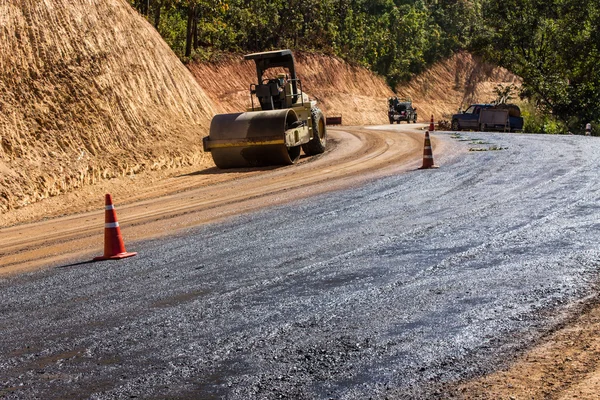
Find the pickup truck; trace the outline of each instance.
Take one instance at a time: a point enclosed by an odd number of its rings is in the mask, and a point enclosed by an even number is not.
[[[451,129],[455,131],[466,130],[485,131],[496,130],[513,132],[518,131],[522,131],[524,122],[520,114],[520,110],[517,105],[509,104],[502,104],[498,105],[486,104],[472,104],[464,111],[458,114],[452,115]]]
[[[405,121],[408,123],[415,123],[417,120],[417,109],[412,107],[412,101],[410,98],[404,99],[399,99],[396,97],[388,99],[388,116],[390,124],[396,123],[400,124],[401,121]]]

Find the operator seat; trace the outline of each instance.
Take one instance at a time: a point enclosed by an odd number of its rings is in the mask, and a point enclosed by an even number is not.
[[[279,88],[277,82],[269,82],[265,84],[260,84],[255,87],[256,96],[259,100],[262,110],[272,110],[277,109],[282,107],[277,107],[281,102],[279,98],[280,94]]]

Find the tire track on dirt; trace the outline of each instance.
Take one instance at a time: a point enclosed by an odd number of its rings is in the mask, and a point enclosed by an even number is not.
[[[221,220],[235,215],[270,206],[303,199],[325,192],[350,187],[370,179],[415,168],[419,164],[422,145],[422,134],[415,129],[405,131],[401,128],[382,130],[370,130],[360,127],[330,129],[333,144],[323,156],[304,159],[299,165],[274,169],[248,170],[251,176],[239,178],[235,175],[217,183],[208,175],[196,174],[180,177],[179,182],[171,188],[172,193],[164,196],[165,188],[157,184],[163,194],[160,198],[158,192],[150,191],[144,194],[147,198],[117,208],[125,239],[129,242],[137,241],[174,233],[190,227]],[[101,208],[96,212],[92,212],[7,228],[0,231],[1,262],[0,275],[30,270],[79,258],[102,251],[103,212]]]

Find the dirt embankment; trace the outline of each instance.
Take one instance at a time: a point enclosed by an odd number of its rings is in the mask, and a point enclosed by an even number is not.
[[[98,2],[58,0],[9,2],[0,0],[0,227],[90,208],[90,201],[97,203],[103,192],[121,192],[121,203],[138,197],[136,187],[193,169],[198,170],[213,167],[212,158],[201,151],[201,138],[207,134],[214,113],[243,111],[250,105],[249,86],[256,79],[254,64],[237,54],[216,63],[194,63],[185,68],[155,30],[123,0],[109,0]],[[305,89],[329,116],[342,116],[344,125],[387,124],[387,97],[394,95],[382,77],[334,57],[296,52],[297,71]],[[481,88],[493,88],[497,83],[515,79],[467,54],[459,54],[448,61],[440,63],[401,89],[413,97],[422,121],[428,121],[431,113],[437,115],[457,107],[459,100],[471,96],[488,99],[489,95]]]
[[[565,400],[569,399],[594,400],[600,397],[600,309],[597,299],[584,307],[582,314],[567,322],[565,326],[543,338],[534,348],[517,358],[508,368],[460,385],[456,392],[456,398],[489,400],[496,399],[548,399]]]
[[[450,120],[451,115],[465,109],[470,103],[489,102],[497,98],[494,89],[499,85],[520,87],[522,82],[520,78],[503,68],[485,62],[479,57],[466,52],[461,52],[442,62],[438,62],[425,72],[413,78],[410,82],[399,85],[396,89],[399,97],[411,97],[418,110],[419,119],[428,120],[433,114],[435,121]]]
[[[2,0],[0,4],[0,213],[2,213],[103,180],[150,170],[175,167],[195,163],[204,156],[199,143],[214,112],[212,104],[188,71],[153,28],[131,8],[125,0],[108,0],[97,2],[82,0],[25,0],[17,2]]]
[[[396,89],[396,94],[389,88],[384,79],[363,68],[351,65],[336,57],[296,52],[297,73],[302,82],[303,87],[311,97],[317,99],[319,105],[329,117],[342,115],[344,125],[364,125],[387,124],[387,99],[391,96],[410,97],[417,108],[420,122],[428,122],[433,114],[436,121],[446,119],[461,108],[475,102],[489,102],[497,97],[494,90],[498,85],[521,85],[520,79],[505,69],[484,62],[481,58],[466,52],[458,53],[446,60],[436,63],[424,73],[413,78],[410,82],[399,85]],[[243,55],[229,57],[217,63],[193,63],[189,67],[193,74],[215,104],[219,112],[240,112],[250,106],[249,86],[256,81],[255,67],[253,62],[243,60]]]
[[[303,88],[312,99],[316,99],[320,108],[329,116],[342,116],[344,125],[370,125],[387,123],[387,99],[394,94],[383,78],[372,73],[364,68],[353,66],[336,57],[307,53],[295,52],[296,69]],[[243,55],[230,57],[215,63],[193,63],[189,67],[196,79],[217,106],[219,112],[241,112],[251,105],[249,90],[251,83],[256,83],[256,69],[253,61],[243,61]]]

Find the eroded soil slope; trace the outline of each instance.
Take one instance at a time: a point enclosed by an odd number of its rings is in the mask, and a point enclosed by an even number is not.
[[[363,68],[351,65],[335,57],[295,52],[297,71],[305,89],[312,97],[317,99],[320,107],[330,116],[343,116],[344,125],[362,125],[387,124],[387,99],[395,94],[387,85],[384,79]],[[433,114],[436,121],[449,118],[451,114],[473,102],[488,102],[497,98],[494,90],[498,85],[519,87],[521,83],[519,78],[505,69],[484,62],[481,58],[466,52],[460,52],[448,59],[435,64],[423,74],[414,77],[410,82],[400,84],[396,89],[396,95],[400,97],[411,97],[414,105],[418,110],[419,120],[427,123]],[[256,81],[254,62],[243,61],[243,55],[238,55],[224,58],[215,63],[194,63],[188,66],[200,84],[216,104],[219,112],[240,112],[250,105],[249,86]]]
[[[212,104],[190,74],[153,28],[123,0],[90,1],[86,0],[0,0],[0,209],[1,213],[105,179],[137,173],[141,171],[193,164],[204,156],[199,145],[214,112]]]
[[[410,82],[401,84],[396,89],[398,96],[403,97],[408,96],[412,98],[421,120],[426,120],[433,115],[436,121],[444,119],[449,120],[452,114],[457,113],[460,109],[464,110],[470,103],[489,102],[497,98],[494,89],[499,85],[505,86],[514,85],[519,88],[521,84],[520,78],[503,68],[485,62],[479,57],[466,52],[461,52],[444,61],[435,64],[425,72],[415,77]]]
[[[342,116],[344,125],[370,125],[387,123],[387,98],[394,94],[383,78],[363,68],[351,65],[336,57],[296,52],[294,54],[297,67],[297,74],[305,91],[318,102],[318,106],[329,116]],[[228,57],[216,63],[196,63],[189,65],[190,69],[200,84],[218,106],[220,112],[242,112],[250,105],[249,87],[251,83],[256,83],[256,73],[254,61],[244,61],[242,55]]]

